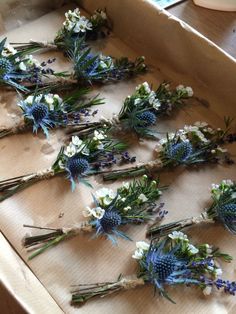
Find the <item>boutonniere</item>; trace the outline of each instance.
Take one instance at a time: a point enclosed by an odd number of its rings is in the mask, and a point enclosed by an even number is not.
[[[125,277],[120,275],[116,281],[92,284],[78,284],[74,290],[72,296],[72,304],[77,305],[81,305],[90,300],[97,297],[104,297],[117,292],[136,288],[137,287],[151,284],[154,288],[155,293],[159,292],[159,295],[166,298],[173,303],[175,303],[168,294],[167,289],[168,286],[177,287],[183,286],[190,287],[199,287],[205,295],[210,294],[214,288],[218,289],[222,289],[227,293],[235,295],[236,287],[235,282],[226,281],[221,279],[222,270],[218,265],[218,258],[228,262],[232,261],[232,257],[227,254],[221,253],[218,249],[206,244],[193,245],[184,233],[179,233],[178,238],[175,234],[171,234],[162,240],[153,240],[151,244],[141,241],[136,243],[137,249],[132,257],[137,260],[137,272],[133,276]]]
[[[39,181],[51,178],[60,175],[66,174],[67,178],[71,181],[72,190],[76,189],[75,188],[76,181],[81,182],[91,187],[90,183],[85,178],[94,174],[99,174],[104,167],[111,167],[112,165],[127,162],[131,162],[135,161],[135,157],[130,157],[127,151],[126,152],[127,145],[110,137],[105,132],[99,132],[95,130],[93,135],[83,140],[76,136],[73,136],[70,143],[65,147],[63,146],[60,151],[55,162],[49,169],[45,169],[37,172],[13,178],[2,180],[0,182],[0,201],[2,201],[18,192]]]
[[[224,120],[226,126],[224,130],[219,128],[214,129],[205,122],[197,122],[193,125],[187,125],[182,129],[179,130],[174,133],[167,133],[166,137],[160,140],[155,148],[155,152],[158,157],[154,160],[144,164],[140,164],[132,167],[120,170],[113,170],[108,173],[104,172],[103,176],[105,180],[113,180],[121,178],[151,173],[162,170],[166,168],[172,168],[180,165],[191,166],[195,166],[208,163],[215,163],[222,162],[233,163],[228,154],[227,149],[221,147],[222,144],[234,141],[236,136],[229,134],[230,126],[232,119],[228,118]]]
[[[83,37],[87,40],[94,40],[98,38],[102,38],[106,36],[109,32],[111,24],[107,16],[106,11],[99,9],[95,10],[93,14],[88,18],[81,15],[80,11],[77,7],[74,11],[70,10],[64,14],[66,18],[63,23],[63,27],[59,30],[55,38],[52,42],[31,40],[29,43],[12,43],[16,48],[22,51],[35,51],[41,49],[52,49],[61,50],[65,51],[73,48],[75,41]]]
[[[47,92],[38,95],[37,89],[34,94],[23,98],[17,104],[22,111],[23,121],[9,128],[4,127],[0,128],[0,138],[11,135],[28,131],[32,129],[35,134],[41,129],[47,137],[50,129],[54,128],[74,126],[80,124],[84,125],[88,122],[87,118],[92,115],[93,116],[98,112],[95,109],[91,114],[90,108],[95,105],[99,105],[105,102],[97,96],[87,100],[84,99],[85,95],[89,93],[89,89],[83,88],[63,98],[58,95]]]
[[[200,224],[209,223],[213,223],[218,222],[224,225],[227,230],[233,234],[236,234],[236,183],[230,180],[224,180],[219,184],[212,184],[211,194],[212,200],[212,204],[206,209],[200,215],[196,217],[191,217],[167,224],[166,225],[158,226],[154,224],[149,227],[147,233],[148,236],[159,236],[164,235],[172,230],[180,230],[184,228],[189,227]]]
[[[111,82],[116,82],[137,75],[146,71],[146,66],[144,62],[145,58],[140,56],[133,61],[130,61],[127,57],[115,58],[101,54],[92,52],[90,47],[86,46],[82,37],[74,45],[74,49],[68,51],[68,56],[73,64],[73,70],[71,73],[67,72],[62,72],[57,75],[59,79],[52,82],[42,82],[39,86],[39,90],[49,89],[51,90],[61,88],[65,89],[74,86],[84,86],[98,84],[103,84]],[[31,89],[38,86],[35,84],[31,84]]]
[[[145,176],[139,180],[135,180],[130,183],[126,182],[115,191],[104,187],[96,191],[93,195],[93,207],[86,207],[82,214],[86,217],[86,220],[80,223],[79,222],[67,227],[57,229],[49,228],[45,228],[45,231],[50,229],[50,233],[33,236],[26,236],[24,240],[24,246],[34,251],[29,258],[29,260],[42,253],[47,249],[58,244],[67,239],[84,232],[89,233],[94,233],[93,238],[104,236],[116,244],[118,237],[128,240],[130,240],[129,236],[122,231],[124,226],[133,225],[138,225],[146,222],[153,218],[155,213],[155,220],[159,221],[168,213],[162,209],[163,203],[158,206],[156,202],[162,193],[158,187],[159,182],[150,180]],[[25,227],[43,229],[42,227],[24,225]]]
[[[170,90],[169,84],[163,82],[156,90],[152,90],[148,83],[144,82],[136,87],[136,89],[133,95],[126,98],[122,107],[118,115],[113,115],[112,119],[101,118],[100,121],[92,122],[85,125],[76,126],[74,129],[74,133],[80,136],[87,136],[95,127],[101,129],[108,129],[112,132],[121,132],[119,131],[127,132],[131,131],[136,133],[138,137],[156,137],[156,132],[149,128],[158,123],[159,118],[165,115],[170,115],[173,109],[181,107],[185,104],[185,100],[191,98],[193,95],[193,91],[191,87],[185,87],[182,85],[177,86],[174,90]]]
[[[61,75],[53,71],[49,66],[51,64],[56,60],[54,59],[50,59],[46,62],[41,63],[30,55],[26,54],[23,52],[18,51],[9,45],[5,45],[6,43],[6,38],[0,42],[0,85],[5,85],[10,86],[22,92],[29,92],[27,85],[39,85],[42,81],[42,77],[47,77]]]

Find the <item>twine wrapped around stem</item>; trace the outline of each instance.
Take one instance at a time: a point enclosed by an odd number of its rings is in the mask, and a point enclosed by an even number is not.
[[[160,226],[155,223],[150,226],[149,227],[147,231],[147,237],[156,237],[165,236],[172,232],[173,230],[178,231],[183,229],[197,224],[206,223],[206,224],[211,223],[215,223],[215,220],[208,217],[207,212],[203,212],[200,216],[183,219],[175,222],[163,225]]]
[[[145,283],[144,279],[135,277],[133,278],[126,277],[122,277],[122,278],[115,282],[107,282],[98,284],[84,285],[82,284],[77,286],[80,288],[72,292],[72,299],[71,303],[75,305],[78,304],[82,305],[83,304],[88,300],[97,297],[104,297],[106,296],[122,290],[128,290],[136,288],[139,286],[143,286]]]
[[[49,233],[36,236],[26,236],[23,240],[23,245],[30,250],[34,250],[34,252],[29,256],[29,260],[30,260],[39,255],[45,251],[49,248],[54,246],[67,239],[75,236],[84,232],[89,233],[87,232],[92,232],[93,228],[89,222],[84,221],[86,222],[79,223],[75,223],[74,225],[57,229],[51,228],[34,226],[28,225],[24,225],[24,227],[37,229],[44,230],[50,230],[51,232]]]

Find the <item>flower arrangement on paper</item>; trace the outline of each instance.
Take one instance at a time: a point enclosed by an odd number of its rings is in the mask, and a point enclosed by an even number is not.
[[[83,232],[94,232],[93,238],[103,236],[111,240],[113,244],[117,243],[117,237],[130,240],[129,236],[121,230],[123,226],[140,224],[145,223],[151,219],[160,220],[167,214],[167,211],[162,210],[163,204],[157,205],[157,201],[162,193],[159,187],[159,181],[151,181],[145,175],[143,178],[130,182],[125,182],[122,186],[118,188],[116,192],[111,189],[104,187],[96,191],[93,195],[93,207],[86,207],[82,214],[88,219],[81,223],[76,223],[71,226],[58,229],[49,228],[50,233],[33,236],[26,236],[24,240],[24,246],[30,249],[30,252],[35,251],[28,257],[31,259],[42,253],[49,248],[58,244],[67,239],[75,236]],[[25,227],[43,229],[42,227],[24,225]]]
[[[63,98],[62,98],[57,94],[46,92],[42,94],[38,94],[36,89],[34,94],[26,97],[19,101],[18,105],[21,109],[24,120],[9,128],[4,127],[0,128],[0,138],[11,135],[28,131],[32,128],[34,133],[37,133],[40,128],[48,138],[49,133],[49,129],[63,127],[67,127],[81,124],[85,125],[88,121],[84,121],[85,117],[87,119],[90,115],[94,116],[97,112],[97,109],[90,113],[90,108],[95,105],[99,105],[105,102],[97,96],[87,100],[84,100],[84,96],[88,94],[90,90],[85,88],[83,88]]]
[[[105,180],[115,180],[120,178],[136,176],[146,173],[150,173],[167,168],[172,168],[180,165],[191,166],[199,165],[209,163],[217,163],[221,162],[234,163],[229,157],[227,149],[221,147],[222,144],[232,142],[232,134],[229,134],[232,119],[226,117],[225,122],[225,129],[218,128],[214,129],[205,122],[197,122],[193,125],[187,125],[182,129],[180,129],[174,133],[167,133],[166,137],[160,140],[155,148],[155,152],[158,157],[154,160],[144,164],[140,164],[132,167],[120,170],[113,170],[108,173],[104,172],[103,176]]]
[[[36,85],[41,83],[43,77],[47,77],[60,75],[60,73],[55,73],[51,68],[47,67],[56,60],[54,59],[50,59],[46,62],[41,63],[30,55],[18,51],[9,45],[6,45],[6,38],[0,42],[0,85],[5,85],[10,86],[22,92],[29,92],[27,85],[36,84]]]
[[[98,38],[103,38],[109,33],[110,25],[111,24],[107,17],[106,11],[99,9],[95,10],[93,14],[88,18],[81,15],[80,11],[77,7],[74,11],[70,10],[64,14],[66,18],[63,24],[63,26],[58,32],[55,38],[52,42],[31,40],[29,43],[12,43],[12,45],[21,51],[36,51],[42,49],[47,49],[60,50],[67,51],[74,48],[74,43],[82,37],[86,40],[94,40]]]
[[[95,130],[93,135],[83,140],[76,136],[73,136],[70,143],[65,147],[63,146],[60,151],[54,164],[48,169],[25,175],[0,181],[0,202],[38,181],[51,178],[58,175],[66,174],[68,179],[71,181],[72,191],[75,189],[76,181],[81,182],[91,187],[90,183],[86,179],[86,177],[95,174],[99,174],[104,167],[110,167],[115,164],[120,164],[128,162],[134,162],[136,157],[130,157],[127,151],[126,152],[127,145],[117,140],[110,137],[105,132],[99,132]]]
[[[51,82],[43,82],[38,84],[40,92],[46,89],[54,90],[60,88],[69,88],[75,86],[85,86],[95,84],[102,84],[124,80],[130,77],[137,75],[146,71],[146,66],[144,62],[145,58],[143,57],[138,57],[135,61],[131,61],[126,57],[117,58],[117,59],[98,53],[91,52],[91,48],[85,45],[83,37],[76,42],[73,49],[68,51],[68,55],[73,64],[73,70],[71,73],[67,72],[62,72],[56,76],[60,78]],[[31,84],[31,90],[38,86],[35,84]]]
[[[208,244],[203,244],[193,245],[185,234],[174,232],[162,240],[153,240],[151,244],[141,241],[136,243],[137,249],[132,257],[137,260],[138,266],[137,273],[129,277],[118,276],[118,281],[92,284],[79,284],[72,295],[72,304],[77,305],[81,305],[90,300],[97,297],[104,297],[119,291],[124,291],[149,284],[153,285],[155,292],[166,298],[173,303],[175,303],[168,294],[167,289],[168,286],[178,286],[182,285],[189,287],[195,286],[200,288],[204,294],[209,294],[214,288],[219,289],[223,289],[225,293],[235,294],[236,288],[235,282],[226,281],[221,279],[222,270],[218,265],[218,258],[228,262],[232,261],[232,257],[227,254],[222,253],[216,248]]]
[[[218,222],[224,225],[227,230],[231,233],[235,235],[236,233],[236,183],[230,180],[224,180],[218,184],[212,184],[211,194],[212,200],[212,204],[206,209],[202,212],[200,216],[196,217],[192,217],[174,222],[164,225],[158,226],[154,223],[153,225],[148,228],[147,235],[150,236],[161,236],[166,234],[173,230],[180,230],[184,228],[189,227],[203,223],[213,223]]]
[[[148,83],[144,82],[136,87],[136,89],[133,95],[126,98],[119,114],[114,116],[110,119],[102,118],[96,122],[91,122],[85,125],[76,126],[71,132],[80,136],[86,136],[94,130],[94,128],[103,130],[108,128],[112,132],[122,131],[126,132],[130,130],[134,132],[140,137],[155,137],[156,133],[150,127],[156,124],[158,118],[164,115],[170,115],[173,109],[184,105],[184,100],[191,98],[193,95],[193,91],[191,87],[185,87],[182,85],[177,86],[175,90],[170,90],[169,84],[165,83],[160,84],[156,91],[152,90]]]

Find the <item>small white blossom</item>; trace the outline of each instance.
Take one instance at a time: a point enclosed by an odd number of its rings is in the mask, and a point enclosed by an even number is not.
[[[215,272],[215,274],[217,277],[222,275],[223,273],[221,268],[216,268],[214,272]]]
[[[203,294],[206,296],[210,295],[212,292],[212,286],[208,286],[203,289]]]
[[[139,249],[143,249],[141,250],[148,251],[149,250],[150,244],[144,241],[139,241],[137,242],[136,243],[136,247]]]
[[[92,208],[91,210],[91,208],[87,206],[85,211],[84,209],[83,213],[84,217],[90,217],[92,216],[98,219],[101,219],[104,215],[105,214],[105,210],[100,207]]]
[[[198,250],[194,245],[190,244],[188,244],[188,248],[189,252],[193,255],[197,254],[199,252],[199,248]]]
[[[172,233],[167,236],[173,240],[188,240],[188,239],[187,235],[182,232],[178,231],[173,231]]]
[[[76,146],[81,146],[83,143],[83,141],[77,136],[72,136],[72,143]]]
[[[127,190],[129,189],[129,182],[123,182],[122,185],[123,188]]]
[[[25,101],[27,104],[32,104],[33,102],[34,96],[31,95],[29,96],[25,99]]]
[[[226,180],[222,180],[222,183],[229,186],[233,186],[234,184],[234,182],[232,180],[228,179]]]
[[[144,251],[140,249],[136,249],[133,255],[132,254],[132,258],[139,260],[142,259],[143,255],[144,255]]]
[[[136,98],[134,101],[134,105],[136,105],[136,106],[141,103],[142,100],[140,98]]]
[[[22,71],[26,71],[27,69],[27,68],[24,62],[20,62],[19,67],[20,70]]]
[[[96,141],[102,140],[106,138],[106,136],[103,131],[100,132],[96,130],[94,131],[94,135],[93,139]]]
[[[191,87],[187,86],[185,89],[188,95],[188,97],[192,97],[194,93],[193,94],[193,89]]]
[[[144,203],[145,202],[149,199],[147,198],[143,193],[139,195],[138,200],[139,200]]]
[[[110,204],[116,196],[116,193],[111,189],[110,189],[103,187],[95,192],[95,196],[100,204],[102,205],[106,205],[106,206]]]
[[[74,156],[77,152],[76,147],[72,144],[74,143],[70,143],[66,148],[64,152],[65,155],[69,157],[70,157]]]
[[[130,206],[127,206],[123,208],[124,211],[128,211],[132,209],[131,208]]]

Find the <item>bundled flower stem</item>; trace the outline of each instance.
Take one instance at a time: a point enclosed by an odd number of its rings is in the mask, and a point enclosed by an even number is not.
[[[159,226],[154,223],[154,224],[149,227],[147,232],[147,236],[160,236],[165,235],[174,230],[181,230],[188,227],[205,223],[213,223],[217,222],[222,223],[229,232],[235,235],[236,233],[236,183],[230,180],[224,180],[218,184],[212,184],[211,197],[212,195],[212,204],[198,217],[192,217],[164,225]]]
[[[58,175],[67,174],[67,178],[71,181],[72,190],[75,190],[75,184],[77,180],[91,187],[90,183],[85,178],[88,176],[99,173],[101,168],[110,167],[116,163],[131,162],[135,161],[135,157],[129,157],[127,152],[124,150],[128,147],[123,143],[109,137],[103,132],[99,132],[95,131],[93,136],[89,137],[83,141],[76,136],[73,136],[71,141],[67,147],[62,147],[54,164],[48,169],[34,173],[13,178],[2,180],[0,182],[0,202],[38,181],[54,177]]]
[[[203,290],[204,294],[210,293],[214,286],[218,289],[222,288],[226,293],[235,294],[236,288],[235,282],[225,281],[219,278],[223,272],[216,262],[218,258],[228,262],[232,261],[232,257],[227,254],[222,253],[217,249],[207,244],[202,244],[194,246],[189,240],[185,234],[181,233],[176,237],[174,233],[160,241],[155,239],[149,244],[143,241],[136,243],[137,248],[133,257],[138,261],[138,269],[136,275],[128,277],[119,276],[117,281],[92,284],[78,284],[72,293],[72,305],[81,305],[91,299],[98,297],[104,297],[116,292],[124,290],[124,291],[148,284],[154,285],[155,292],[159,292],[159,295],[164,297],[173,303],[175,303],[170,297],[166,290],[166,286],[176,286],[185,285],[189,287],[196,286]]]
[[[24,120],[9,128],[4,127],[0,128],[0,138],[11,135],[28,131],[33,128],[33,132],[37,133],[38,129],[42,129],[47,138],[49,129],[54,128],[65,127],[77,125],[81,123],[84,125],[85,121],[81,122],[86,117],[90,116],[89,108],[92,106],[103,104],[103,100],[96,96],[86,101],[82,98],[89,92],[89,89],[83,88],[67,96],[63,99],[58,95],[47,92],[43,94],[38,94],[36,89],[34,94],[22,99],[17,105],[22,109]],[[96,115],[97,110],[92,112],[92,116]]]
[[[174,108],[183,106],[185,100],[193,96],[193,92],[191,87],[185,87],[181,85],[177,86],[173,91],[169,89],[169,84],[165,83],[160,84],[156,91],[152,90],[147,82],[145,82],[136,87],[136,91],[132,96],[128,96],[125,100],[122,108],[118,116],[114,115],[112,119],[101,118],[100,121],[95,122],[91,122],[86,125],[76,126],[69,132],[81,136],[86,136],[98,128],[102,130],[107,129],[111,130],[113,132],[117,132],[121,131],[126,132],[133,131],[140,137],[155,137],[155,132],[150,127],[156,124],[158,118],[164,115],[169,115]]]
[[[110,27],[110,23],[107,17],[106,12],[100,9],[95,10],[93,14],[89,19],[84,16],[81,16],[80,11],[77,7],[74,11],[69,10],[65,15],[66,19],[63,25],[62,29],[60,29],[53,41],[40,41],[32,40],[28,43],[11,43],[20,51],[36,51],[42,49],[57,50],[61,50],[65,51],[69,50],[73,48],[76,41],[82,37],[86,40],[96,40],[94,39],[105,37],[108,32]]]
[[[137,75],[146,71],[146,66],[144,62],[145,57],[138,57],[135,61],[131,61],[126,57],[122,57],[117,59],[100,54],[92,53],[90,48],[85,45],[83,37],[75,43],[74,48],[68,51],[68,55],[74,66],[72,73],[67,72],[63,72],[57,75],[59,79],[52,82],[42,82],[39,86],[39,90],[49,89],[52,90],[60,88],[69,88],[74,85],[79,86],[84,86],[98,84],[103,84],[111,82],[116,82]],[[35,88],[36,84],[31,84],[30,89]]]
[[[94,193],[93,198],[95,207],[92,208],[88,207],[83,212],[83,214],[88,220],[81,223],[76,223],[71,226],[58,229],[49,228],[50,233],[34,236],[26,236],[24,240],[24,246],[35,251],[28,257],[31,259],[42,253],[47,249],[58,244],[68,238],[73,237],[83,232],[91,232],[95,233],[95,237],[104,236],[111,240],[115,245],[117,242],[116,238],[119,237],[129,240],[131,239],[119,229],[123,226],[133,224],[141,224],[153,219],[154,214],[156,214],[155,221],[160,221],[167,213],[167,211],[162,210],[163,204],[157,205],[156,201],[157,201],[162,193],[158,186],[160,181],[151,181],[145,176],[139,180],[135,180],[130,183],[126,182],[114,192],[113,190],[104,187]],[[25,227],[43,229],[45,228],[25,225]]]
[[[56,60],[54,59],[50,59],[46,62],[39,63],[39,61],[33,58],[32,55],[29,55],[24,52],[17,51],[12,47],[10,45],[6,45],[6,38],[0,42],[0,85],[3,85],[12,87],[19,91],[27,93],[29,90],[28,86],[33,85],[37,86],[42,83],[42,77],[48,77],[55,76],[57,77],[63,75],[62,73],[57,73],[47,66],[51,64]]]
[[[104,180],[114,180],[122,178],[139,176],[145,173],[149,174],[153,172],[162,170],[166,168],[172,168],[180,165],[193,166],[209,163],[217,163],[223,161],[230,164],[234,162],[229,157],[228,151],[219,145],[230,142],[235,141],[235,136],[229,133],[232,119],[226,117],[225,122],[225,130],[219,128],[215,129],[211,128],[206,122],[196,122],[194,125],[186,126],[175,133],[167,133],[166,138],[161,139],[158,143],[155,149],[157,156],[155,160],[145,163],[139,164],[130,168],[114,170],[108,172],[104,171],[103,176]]]

